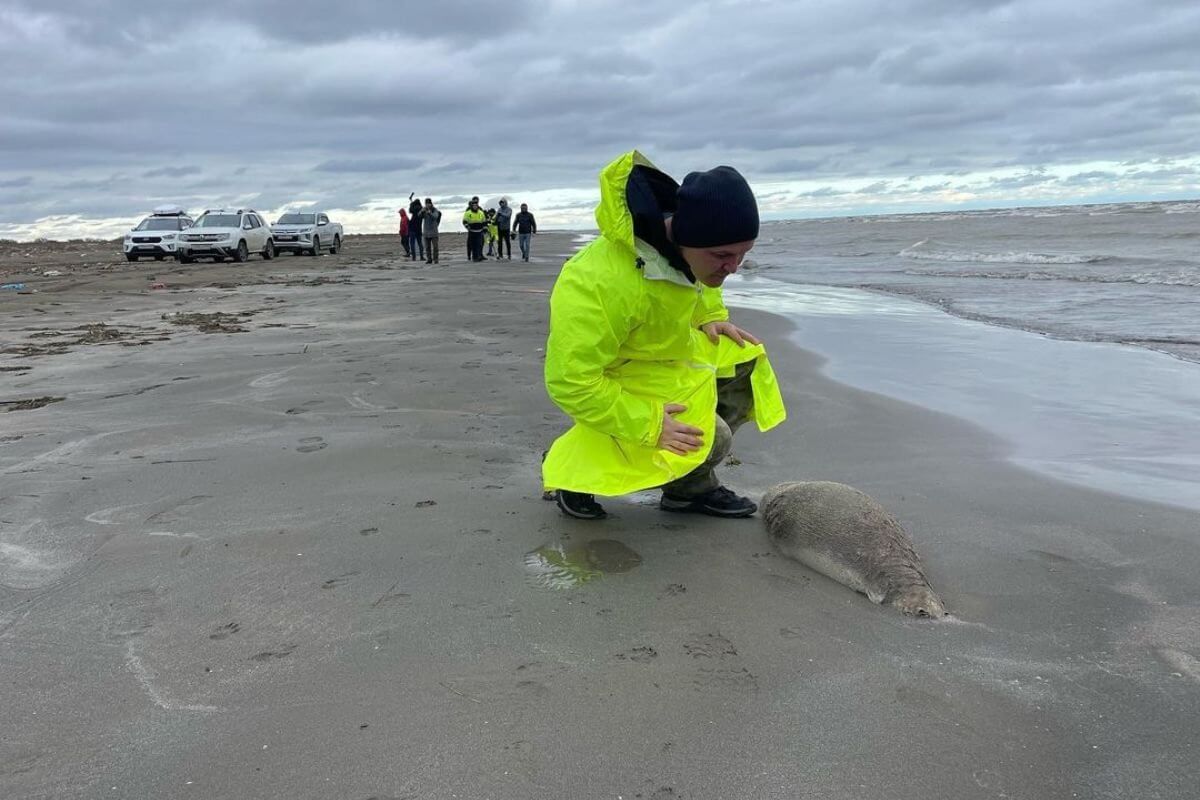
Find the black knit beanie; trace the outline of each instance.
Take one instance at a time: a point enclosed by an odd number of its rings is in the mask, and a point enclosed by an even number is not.
[[[696,248],[711,247],[754,240],[759,235],[759,217],[756,201],[749,185],[738,171],[728,166],[719,166],[706,172],[692,172],[686,176],[677,193],[677,208],[671,222],[671,235],[676,245]]]

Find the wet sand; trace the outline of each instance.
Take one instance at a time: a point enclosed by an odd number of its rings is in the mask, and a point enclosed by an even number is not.
[[[0,414],[0,797],[759,798],[1190,797],[1197,780],[1195,720],[1200,709],[1200,514],[1058,484],[1005,463],[1005,445],[964,422],[826,380],[815,357],[786,344],[787,323],[764,313],[734,311],[737,319],[768,340],[792,418],[769,437],[743,429],[726,480],[753,495],[779,479],[840,479],[873,494],[908,528],[956,622],[910,621],[771,553],[760,523],[662,514],[652,493],[606,501],[613,518],[598,524],[565,519],[539,497],[537,455],[565,425],[540,386],[547,292],[572,236],[537,236],[534,262],[466,264],[455,241],[439,268],[398,260],[390,237],[361,237],[343,255],[236,264],[73,266],[58,254],[1,269],[39,292],[0,298],[0,400],[63,399]],[[33,276],[50,258],[74,268],[65,276]]]

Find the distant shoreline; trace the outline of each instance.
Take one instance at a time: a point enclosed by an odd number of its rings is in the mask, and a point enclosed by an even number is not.
[[[951,214],[976,215],[1028,212],[1044,212],[1054,210],[1065,212],[1075,210],[1086,212],[1094,209],[1136,206],[1146,206],[1197,205],[1196,211],[1200,211],[1200,196],[1185,198],[1139,200],[1133,199],[1083,203],[1055,203],[1040,205],[992,205],[981,207],[958,206],[933,210],[883,210],[875,212],[849,211],[842,213],[825,213],[820,215],[774,216],[768,208],[762,211],[763,222],[767,224],[842,219],[896,217],[933,217]],[[92,243],[111,242],[120,243],[122,237],[85,237],[55,238],[51,237],[19,238],[0,236],[0,247],[16,244],[45,243]],[[542,224],[539,229],[546,233],[597,233],[597,228],[557,227],[551,224]],[[387,231],[356,233],[346,235],[363,237],[396,235]],[[457,235],[459,231],[443,231],[442,235]],[[36,223],[29,223],[8,223],[11,225]]]

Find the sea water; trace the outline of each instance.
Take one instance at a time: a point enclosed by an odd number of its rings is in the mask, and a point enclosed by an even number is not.
[[[1014,462],[1062,480],[1144,499],[1200,509],[1200,216],[1200,202],[1179,202],[846,218],[766,223],[742,273],[726,282],[727,304],[783,313],[796,323],[795,343],[829,358],[825,370],[833,379],[970,420],[1010,442]],[[793,409],[794,424],[803,424],[803,409]]]

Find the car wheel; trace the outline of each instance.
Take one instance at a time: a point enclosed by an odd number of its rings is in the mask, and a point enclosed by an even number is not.
[[[164,256],[162,255],[154,255],[155,261],[159,261],[160,262],[164,260]]]
[[[272,239],[268,239],[265,247],[262,253],[264,260],[271,260],[277,255],[275,245]]]
[[[194,259],[189,255],[181,254],[177,256],[179,263],[189,264],[193,263]]]
[[[243,263],[248,259],[249,255],[247,246],[244,240],[240,240],[233,256],[233,260],[238,263]]]
[[[340,251],[341,247],[341,240],[339,235],[335,235],[332,246],[330,252],[332,254],[336,254]]]
[[[137,262],[139,258],[138,256],[134,255],[126,254],[127,261],[132,262]]]
[[[320,255],[320,241],[319,236],[314,236],[313,243],[310,253],[310,255],[315,257]]]

